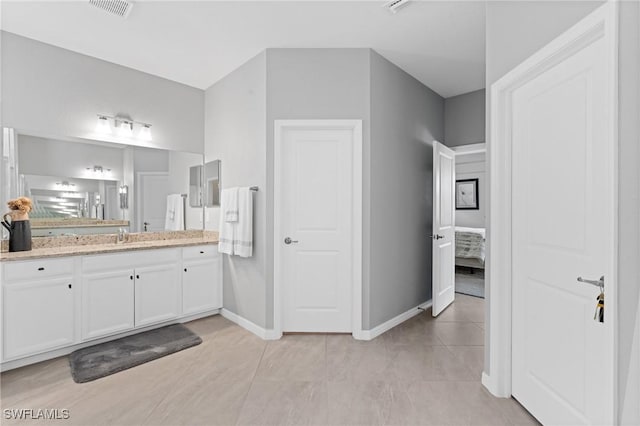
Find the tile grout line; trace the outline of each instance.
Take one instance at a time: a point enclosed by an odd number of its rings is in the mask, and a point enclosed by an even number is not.
[[[254,381],[261,364],[269,342],[266,342],[264,346],[259,360],[255,369],[248,388],[243,398],[242,403],[240,406],[236,420],[234,424],[238,426],[241,416],[243,408],[244,409],[247,399],[249,393],[253,387]]]

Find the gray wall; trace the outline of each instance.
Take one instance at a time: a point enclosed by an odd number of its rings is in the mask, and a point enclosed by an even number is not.
[[[479,203],[479,210],[456,210],[455,215],[455,220],[456,226],[482,228],[486,228],[487,194],[487,187],[486,158],[485,153],[456,156],[456,180],[467,179],[478,179]]]
[[[272,251],[267,244],[267,197],[268,189],[266,173],[267,168],[266,153],[266,54],[263,52],[208,89],[205,95],[205,162],[221,159],[221,183],[223,188],[239,186],[258,186],[259,190],[254,196],[254,237],[253,258],[224,255],[224,308],[262,327],[269,327],[265,308],[273,303],[273,297],[267,301],[267,287],[272,275],[268,273],[266,265],[268,253],[272,259]],[[218,209],[207,208],[206,229],[218,229]]]
[[[38,136],[87,138],[95,140],[96,114],[128,114],[133,120],[152,123],[153,142],[145,145],[162,148],[202,153],[204,138],[204,91],[145,73],[2,31],[1,46],[1,62],[2,126],[15,128],[24,133]]]
[[[363,163],[363,288],[363,320],[365,328],[371,328],[429,299],[431,286],[430,253],[431,245],[426,237],[431,231],[431,200],[432,140],[444,138],[444,99],[369,49],[268,49],[207,90],[205,112],[205,160],[222,159],[222,186],[260,185],[260,192],[256,196],[254,257],[248,260],[225,256],[224,307],[266,329],[273,328],[273,252],[273,183],[274,119],[359,119],[363,121],[364,156]],[[390,244],[385,235],[396,219],[397,205],[407,205],[403,220],[416,224],[403,231],[403,236]],[[207,229],[218,229],[216,220],[207,220]],[[374,112],[379,122],[373,127],[370,117]],[[375,142],[370,135],[370,129],[376,133]],[[397,250],[389,250],[390,245],[398,244]]]
[[[363,254],[363,279],[366,287],[368,268],[369,225],[368,221],[369,153],[369,49],[267,49],[267,146],[268,206],[267,228],[273,230],[273,121],[279,119],[363,119],[364,162],[363,167],[364,181],[363,210],[365,217],[363,228],[363,246],[367,247]],[[273,325],[273,252],[269,249],[268,268],[269,283],[267,291],[267,324],[270,329]],[[273,246],[273,235],[269,235],[268,248]]]
[[[427,87],[372,50],[371,55],[371,73],[370,200],[370,270],[368,300],[369,310],[365,312],[364,329],[370,329],[418,305],[431,299],[431,268],[432,244],[427,235],[432,234],[432,200],[433,140],[443,141],[444,133],[444,99]]]
[[[444,99],[444,143],[449,146],[454,146],[481,143],[485,141],[485,89],[479,90]]]

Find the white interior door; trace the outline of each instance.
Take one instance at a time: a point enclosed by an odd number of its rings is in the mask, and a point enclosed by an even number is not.
[[[138,211],[139,225],[138,231],[141,232],[145,231],[145,223],[147,223],[146,227],[146,231],[152,232],[164,231],[166,215],[167,201],[169,182],[168,173],[139,173],[139,199],[139,207]]]
[[[433,153],[433,233],[431,237],[433,241],[432,262],[432,312],[435,317],[454,301],[455,297],[455,155],[454,151],[434,140]]]
[[[608,311],[603,324],[593,320],[599,288],[575,281],[578,276],[596,280],[604,274],[607,287],[613,270],[614,224],[613,193],[614,141],[608,129],[611,121],[611,79],[615,77],[610,67],[612,53],[604,39],[589,33],[587,41],[576,48],[554,66],[538,74],[512,93],[512,263],[513,296],[512,353],[512,393],[542,424],[612,424],[611,409],[613,372],[607,335],[613,332],[612,317]],[[572,42],[579,37],[579,33],[566,38]]]
[[[354,282],[354,268],[360,267],[354,260],[354,244],[355,227],[361,227],[361,222],[354,223],[355,204],[361,202],[355,197],[354,158],[358,134],[353,129],[311,122],[284,128],[276,137],[276,239],[277,265],[276,279],[281,280],[282,330],[286,332],[352,332],[352,309]]]

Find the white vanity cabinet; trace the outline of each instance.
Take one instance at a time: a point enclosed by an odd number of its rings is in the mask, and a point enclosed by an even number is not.
[[[135,292],[134,269],[118,269],[106,272],[82,273],[82,308],[81,312],[82,334],[82,340],[88,340],[134,329],[134,297]]]
[[[218,309],[222,307],[222,258],[221,254],[217,252],[217,246],[200,246],[183,248],[182,291],[182,310],[184,315],[194,314],[214,309]]]
[[[82,334],[83,340],[89,340],[177,318],[181,315],[180,304],[181,277],[179,272],[181,252],[181,248],[138,251],[122,253],[90,256],[84,257],[82,263],[82,275],[83,279],[82,292]]]
[[[181,315],[180,303],[181,291],[179,268],[179,263],[174,262],[158,265],[135,268],[135,326],[139,327],[177,318]]]
[[[62,347],[72,344],[75,339],[74,317],[76,289],[73,272],[73,260],[69,259],[32,261],[7,264],[2,269],[3,284],[2,289],[3,307],[2,311],[3,359],[15,358]]]
[[[64,354],[98,340],[115,339],[125,334],[217,313],[222,306],[222,258],[214,244],[171,248],[155,248],[108,253],[24,261],[8,261],[0,263],[2,282],[2,367],[12,364],[9,368]]]

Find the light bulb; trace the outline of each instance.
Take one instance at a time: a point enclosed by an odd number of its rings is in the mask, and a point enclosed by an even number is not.
[[[133,133],[132,130],[132,123],[127,121],[121,121],[119,125],[118,130],[119,136],[126,137],[131,137]]]
[[[105,116],[98,116],[96,127],[96,132],[102,134],[110,134],[111,132],[111,127],[108,118]]]
[[[151,125],[147,124],[143,124],[140,130],[138,138],[145,141],[151,141],[152,139],[151,131],[150,129]]]

